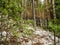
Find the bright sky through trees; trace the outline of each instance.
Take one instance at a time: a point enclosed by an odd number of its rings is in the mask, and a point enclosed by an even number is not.
[[[43,5],[44,0],[40,0]]]

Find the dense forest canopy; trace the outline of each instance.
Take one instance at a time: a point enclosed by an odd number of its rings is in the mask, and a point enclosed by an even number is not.
[[[2,13],[2,15],[9,15],[7,16],[11,17],[15,19],[16,17],[16,19],[21,17],[19,17],[19,16],[23,9],[23,6],[21,9],[21,0],[0,0],[0,13]]]

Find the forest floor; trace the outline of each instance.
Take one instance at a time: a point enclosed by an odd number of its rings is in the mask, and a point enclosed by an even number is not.
[[[10,41],[12,42],[10,44],[6,44],[6,45],[54,45],[54,36],[53,32],[49,32],[49,30],[45,30],[41,28],[36,27],[36,30],[32,27],[27,28],[30,29],[34,30],[32,35],[31,36],[25,35],[26,36],[21,36],[22,34],[20,32],[19,37],[21,38],[17,38],[17,40],[15,38],[16,42],[14,41]],[[56,36],[56,43],[58,43],[58,38]],[[11,39],[14,40],[15,36],[14,38]],[[16,41],[17,42],[19,43],[17,44]],[[29,33],[29,32],[28,31],[28,33]],[[4,44],[4,45],[5,45],[5,44]]]
[[[41,28],[36,28],[36,30],[32,33],[34,33],[32,37],[33,38],[25,37],[24,40],[21,45],[54,45],[54,37],[53,33],[48,31],[49,30],[45,30]],[[58,38],[56,36],[56,42],[58,42]],[[32,28],[31,27],[31,29],[32,29]]]

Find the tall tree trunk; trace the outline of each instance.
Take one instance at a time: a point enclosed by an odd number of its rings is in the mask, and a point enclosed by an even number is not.
[[[21,18],[21,26],[23,23],[23,10],[20,14]],[[21,0],[21,6],[23,9],[23,0]],[[21,28],[21,33],[23,29],[24,28]]]
[[[55,0],[52,0],[53,8],[53,12],[54,18],[54,22],[56,25],[56,19],[55,8]],[[56,39],[55,37],[56,33],[55,35],[56,31],[54,29],[54,45],[56,45]]]
[[[36,31],[36,23],[35,12],[34,4],[34,0],[32,0],[32,13],[34,20],[34,25]]]
[[[2,39],[2,14],[0,12],[0,17],[1,21],[0,24],[1,22],[0,26],[1,30],[0,31],[1,34],[0,37],[1,35],[0,40]]]
[[[25,11],[24,16],[25,14],[25,18],[27,21],[27,13],[26,15],[27,9],[27,0],[24,0],[25,9],[24,13]]]

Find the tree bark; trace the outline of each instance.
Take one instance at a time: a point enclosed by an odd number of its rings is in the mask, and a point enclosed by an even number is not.
[[[1,22],[0,27],[1,25],[0,29],[1,27],[1,32],[0,30],[1,34],[0,37],[1,35],[0,41],[2,38],[2,14],[0,14],[1,18],[0,16],[1,19]]]
[[[53,12],[54,18],[54,22],[56,25],[56,19],[55,8],[55,0],[52,0],[53,8]],[[56,41],[55,34],[56,36],[55,31],[54,29],[54,31],[54,45],[56,45]]]
[[[34,4],[34,0],[32,0],[32,13],[34,20],[34,25],[36,31],[36,23],[35,12]]]

